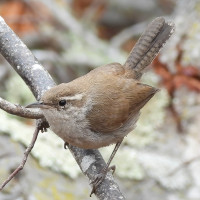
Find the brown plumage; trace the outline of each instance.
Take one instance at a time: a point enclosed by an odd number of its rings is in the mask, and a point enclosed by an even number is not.
[[[91,107],[86,114],[86,120],[88,120],[88,126],[92,131],[104,134],[108,134],[113,132],[122,127],[129,118],[133,116],[138,114],[140,110],[147,102],[158,90],[152,87],[145,84],[140,83],[129,75],[128,78],[124,68],[121,64],[117,63],[113,63],[94,69],[89,73],[69,83],[61,84],[53,88],[42,97],[42,101],[46,104],[58,106],[58,102],[63,97],[72,96],[75,94],[84,94],[82,99],[78,100],[68,100],[69,106],[78,107],[83,107],[86,101],[91,98],[92,109]],[[84,144],[89,147],[88,143]]]
[[[98,148],[115,143],[117,144],[107,164],[107,167],[103,170],[102,175],[95,179],[92,194],[99,183],[103,180],[108,169],[110,163],[125,136],[134,129],[137,120],[139,116],[140,110],[154,95],[158,90],[153,87],[140,83],[139,80],[145,68],[150,64],[164,44],[173,32],[174,28],[173,24],[166,23],[163,17],[154,20],[148,27],[134,47],[124,65],[117,63],[112,63],[96,68],[84,76],[80,77],[69,83],[61,84],[47,91],[42,97],[41,102],[35,105],[43,110],[44,115],[49,123],[51,129],[66,142],[81,148],[90,149]]]
[[[153,96],[157,91],[157,89],[139,82],[139,80],[145,68],[150,64],[164,44],[173,32],[174,28],[173,24],[165,22],[164,18],[160,17],[151,22],[146,30],[140,38],[133,49],[124,65],[117,63],[112,63],[96,68],[84,76],[80,77],[69,83],[61,84],[47,91],[42,97],[42,103],[41,107],[52,129],[56,133],[65,141],[82,148],[97,148],[121,141],[134,127],[139,115],[140,110]],[[60,101],[67,101],[65,106],[60,105]]]
[[[144,105],[153,95],[157,90],[150,86],[142,84],[135,80],[131,78],[127,78],[123,66],[118,63],[111,64],[98,68],[91,73],[86,76],[91,76],[91,80],[95,81],[90,88],[91,92],[94,91],[93,100],[94,104],[91,110],[87,114],[86,116],[89,121],[90,126],[93,131],[108,134],[123,126],[123,125],[130,117],[139,112],[139,111]],[[99,75],[97,77],[93,77],[94,73]],[[104,72],[99,74],[98,71]]]

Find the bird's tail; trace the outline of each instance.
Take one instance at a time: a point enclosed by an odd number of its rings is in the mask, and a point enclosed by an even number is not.
[[[139,39],[133,48],[128,57],[124,65],[125,69],[130,70],[134,70],[135,78],[139,79],[140,78],[142,74],[144,69],[150,64],[157,55],[166,42],[170,37],[174,31],[174,24],[171,22],[166,22],[164,18],[162,17],[158,17],[149,24],[146,30]]]

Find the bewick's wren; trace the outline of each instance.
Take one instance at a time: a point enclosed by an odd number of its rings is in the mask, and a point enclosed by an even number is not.
[[[110,163],[123,139],[129,132],[133,130],[138,119],[140,110],[154,95],[157,91],[156,88],[140,83],[139,80],[145,68],[150,64],[164,44],[174,31],[174,24],[165,22],[164,18],[160,17],[154,20],[148,27],[134,47],[124,65],[117,63],[108,64],[97,68],[85,75],[69,83],[64,83],[54,87],[44,93],[40,102],[27,106],[41,108],[52,130],[67,143],[85,149],[94,149],[106,146],[115,143],[116,146],[109,160],[103,176],[94,182],[97,186],[103,179],[108,169]]]

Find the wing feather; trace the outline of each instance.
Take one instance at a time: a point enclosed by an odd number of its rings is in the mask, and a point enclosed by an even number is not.
[[[150,86],[143,84],[139,83],[133,79],[129,79],[116,77],[106,81],[104,77],[104,84],[95,84],[98,88],[94,88],[94,91],[98,91],[99,93],[95,95],[95,97],[93,101],[93,105],[92,109],[88,112],[87,118],[89,122],[91,130],[102,133],[107,134],[116,130],[123,126],[128,119],[134,115],[138,115],[140,110],[151,98],[155,94],[157,90]],[[106,84],[107,81],[110,84]]]

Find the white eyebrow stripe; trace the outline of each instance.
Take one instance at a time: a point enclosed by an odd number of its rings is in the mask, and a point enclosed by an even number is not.
[[[82,100],[83,96],[83,94],[77,94],[73,96],[67,96],[62,98],[62,99],[69,100]]]

